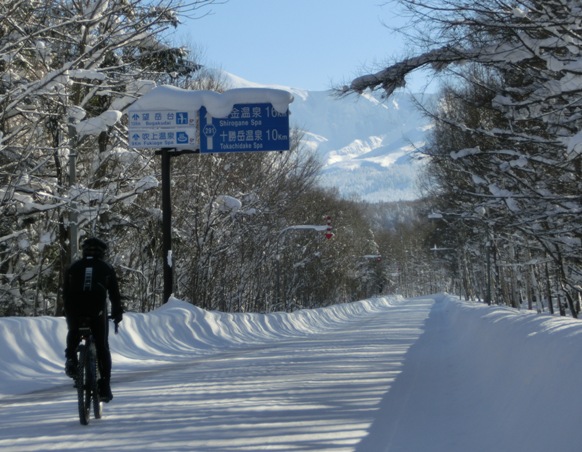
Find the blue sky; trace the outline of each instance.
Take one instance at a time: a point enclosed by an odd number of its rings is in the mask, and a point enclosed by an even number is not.
[[[382,6],[383,0],[230,0],[224,3],[213,5],[206,16],[188,21],[180,26],[180,38],[192,45],[201,56],[202,64],[219,68],[253,82],[264,84],[275,84],[318,91],[340,85],[367,71],[374,71],[406,54],[402,39],[383,24],[394,25],[399,20],[390,5]],[[416,76],[410,83],[411,88],[422,85]]]

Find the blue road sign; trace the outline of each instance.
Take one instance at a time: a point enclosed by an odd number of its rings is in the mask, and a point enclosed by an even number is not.
[[[278,113],[270,103],[258,103],[256,104],[235,104],[229,116],[225,118],[215,118],[209,115],[205,107],[200,108],[200,153],[237,152],[272,151],[282,151],[289,150],[289,113]]]

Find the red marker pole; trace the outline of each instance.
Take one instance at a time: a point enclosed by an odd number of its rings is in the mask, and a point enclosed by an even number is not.
[[[334,235],[333,231],[332,233],[331,216],[324,216],[324,218],[326,221],[327,227],[325,235],[326,239],[331,239]]]

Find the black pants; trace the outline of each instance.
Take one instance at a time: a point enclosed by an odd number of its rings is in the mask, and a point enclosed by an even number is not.
[[[110,380],[112,363],[108,340],[109,326],[106,311],[100,315],[89,318],[89,325],[93,334],[96,347],[97,356],[101,378]],[[67,316],[68,332],[66,342],[66,348],[65,352],[66,358],[71,358],[75,357],[77,347],[80,341],[79,327],[81,326],[81,318],[73,316]]]

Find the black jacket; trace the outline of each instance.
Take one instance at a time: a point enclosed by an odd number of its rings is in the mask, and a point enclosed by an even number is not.
[[[99,258],[88,256],[73,263],[67,270],[65,274],[63,289],[64,306],[66,316],[94,316],[107,314],[107,293],[111,303],[112,316],[122,312],[121,297],[116,273],[112,266]]]

